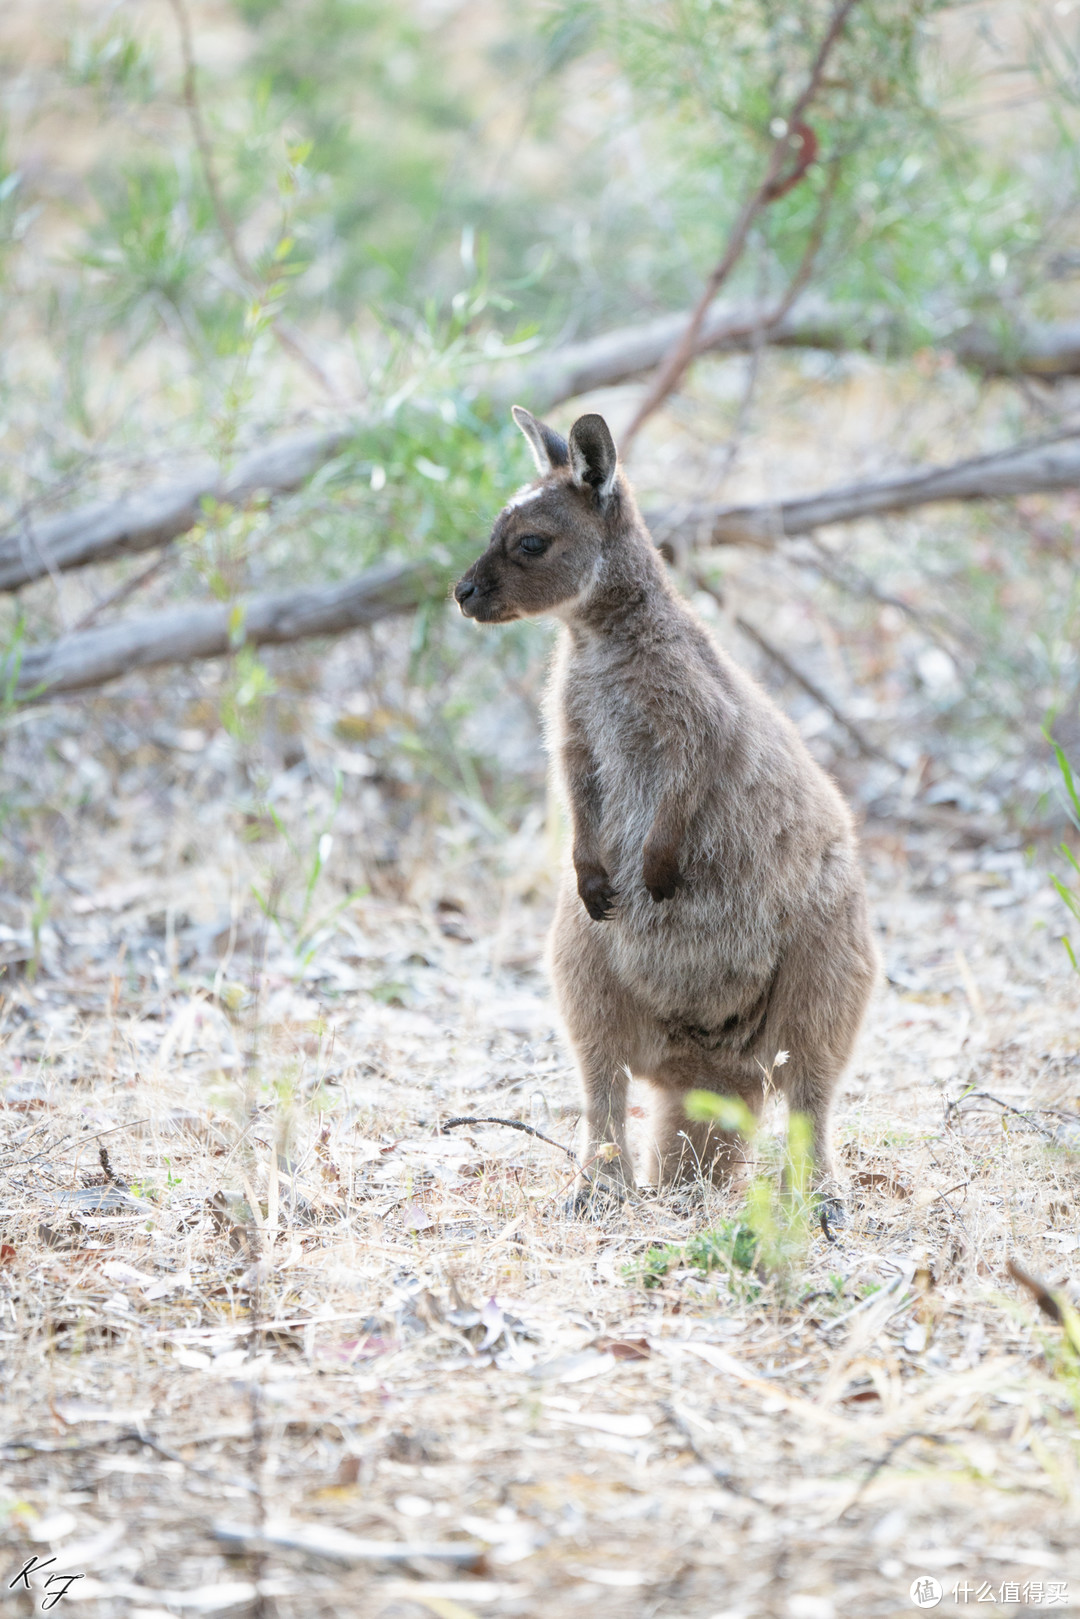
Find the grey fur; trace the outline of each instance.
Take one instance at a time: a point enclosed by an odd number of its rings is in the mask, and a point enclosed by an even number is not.
[[[849,1060],[877,972],[851,816],[834,784],[812,759],[794,727],[759,686],[726,656],[669,582],[616,458],[607,423],[593,415],[574,423],[567,464],[553,464],[534,486],[535,498],[506,507],[496,521],[489,546],[455,588],[463,613],[485,623],[551,612],[564,622],[546,709],[555,772],[573,821],[573,854],[564,871],[549,947],[551,977],[584,1083],[586,1179],[624,1189],[633,1179],[625,1125],[628,1074],[649,1082],[654,1095],[646,1179],[661,1185],[702,1172],[723,1178],[739,1164],[738,1140],[685,1117],[685,1095],[695,1087],[740,1097],[758,1114],[777,1052],[790,1052],[774,1081],[810,1123],[818,1183],[831,1173],[830,1114],[836,1083]],[[515,416],[535,449],[553,431],[516,408]]]

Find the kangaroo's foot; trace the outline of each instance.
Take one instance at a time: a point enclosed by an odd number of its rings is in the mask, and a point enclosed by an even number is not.
[[[838,1239],[836,1233],[848,1224],[848,1216],[845,1204],[835,1191],[820,1188],[816,1195],[816,1207],[822,1232],[829,1242],[834,1242]]]
[[[567,1201],[566,1210],[567,1215],[596,1219],[615,1210],[636,1197],[635,1189],[617,1160],[613,1165],[592,1165],[581,1174]]]

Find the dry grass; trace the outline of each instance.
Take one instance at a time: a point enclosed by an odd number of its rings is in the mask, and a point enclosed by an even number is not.
[[[239,1611],[286,1615],[653,1615],[801,1619],[905,1613],[916,1574],[971,1585],[1015,1613],[1007,1584],[1080,1582],[1080,1377],[1055,1327],[1006,1275],[1009,1256],[1057,1286],[1077,1275],[1080,992],[1054,936],[1057,900],[1021,853],[868,827],[865,846],[889,979],[878,998],[837,1118],[853,1217],[834,1246],[816,1232],[787,1277],[709,1274],[675,1263],[652,1289],[639,1280],[643,1254],[735,1215],[737,1196],[651,1197],[591,1222],[566,1218],[562,1197],[573,1166],[555,1147],[490,1125],[439,1135],[440,1120],[467,1113],[522,1118],[569,1145],[577,1097],[539,969],[551,856],[535,828],[485,858],[462,830],[416,866],[411,893],[369,893],[328,918],[306,968],[249,898],[272,865],[291,900],[281,842],[245,844],[206,753],[187,745],[109,782],[112,826],[67,851],[68,890],[54,892],[45,920],[6,928],[3,1135],[6,1585],[31,1555],[57,1558],[9,1607],[36,1612],[49,1573],[85,1574],[65,1598],[90,1615]],[[296,835],[326,808],[317,773],[280,800]],[[318,1539],[329,1528],[365,1540],[444,1547],[392,1561]],[[265,1525],[300,1548],[235,1535]],[[374,848],[377,830],[358,813],[353,832]]]

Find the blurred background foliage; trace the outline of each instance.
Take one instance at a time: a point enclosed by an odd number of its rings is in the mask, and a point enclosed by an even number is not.
[[[487,393],[501,365],[693,303],[756,179],[831,14],[823,0],[232,0],[12,0],[0,21],[0,413],[4,429],[0,495],[10,520],[141,487],[196,453],[230,461],[274,431],[353,415],[356,437],[295,496],[212,510],[134,600],[101,619],[101,601],[138,571],[138,561],[39,583],[4,601],[5,633],[31,644],[77,625],[186,598],[343,577],[388,557],[435,558],[448,577],[480,548],[494,512],[530,469],[521,443]],[[819,155],[804,180],[762,214],[725,294],[774,303],[807,267],[807,292],[841,310],[848,342],[837,350],[702,359],[636,443],[629,469],[646,500],[763,498],[992,448],[1075,422],[1076,384],[982,378],[957,364],[948,338],[976,319],[1008,350],[1026,321],[1076,318],[1080,259],[1080,8],[1068,0],[860,0],[829,64],[811,114]],[[1044,724],[1070,749],[1080,740],[1075,495],[866,523],[773,557],[714,552],[699,605],[739,656],[777,688],[814,747],[868,806],[920,800],[1034,826],[1057,816]],[[412,620],[371,633],[349,678],[367,683],[369,719],[351,714],[380,775],[474,806],[482,827],[516,822],[540,789],[536,699],[550,635],[538,625],[478,638],[433,601]],[[226,717],[244,746],[273,760],[319,676],[316,651],[268,654],[264,679],[208,668],[124,685]],[[744,607],[877,738],[894,765],[854,756],[850,735],[731,626]],[[587,401],[624,425],[641,390],[632,381]],[[257,724],[235,720],[241,692],[257,710]],[[581,401],[554,412],[564,426]],[[184,27],[194,63],[185,79]]]

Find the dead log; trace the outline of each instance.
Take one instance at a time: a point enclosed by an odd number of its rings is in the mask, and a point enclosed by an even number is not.
[[[69,635],[23,654],[14,694],[24,701],[100,686],[132,669],[183,663],[225,655],[240,642],[259,645],[337,634],[416,607],[441,587],[446,575],[432,564],[393,564],[374,569],[343,585],[257,596],[235,608],[220,604],[180,608]],[[645,514],[658,545],[669,553],[706,545],[747,544],[769,549],[779,541],[823,526],[893,513],[936,502],[988,499],[1080,486],[1080,436],[1032,444],[954,464],[784,502],[744,506],[698,505],[667,508]],[[10,665],[0,668],[0,679],[10,680]]]
[[[537,412],[600,387],[616,385],[654,368],[686,328],[690,313],[683,311],[611,331],[579,343],[567,345],[519,364],[512,373],[487,373],[483,391],[499,403],[519,398]],[[959,364],[987,375],[1020,375],[1052,380],[1080,374],[1080,322],[1026,323],[1003,331],[977,321],[944,330],[929,347],[953,355]],[[820,298],[804,297],[780,322],[760,335],[768,347],[817,349],[836,353],[865,352],[892,359],[916,348],[909,323],[894,309],[832,304]],[[755,344],[766,309],[719,299],[708,311],[696,353],[747,351]]]
[[[208,497],[235,504],[258,492],[282,493],[298,488],[349,439],[347,427],[281,436],[242,457],[230,476],[223,478],[216,463],[205,461],[181,476],[167,479],[138,494],[115,501],[100,501],[42,520],[28,513],[0,538],[0,591],[13,591],[40,577],[160,547],[194,527],[203,516],[202,502]]]
[[[905,511],[928,504],[996,499],[1080,487],[1080,435],[1073,434],[935,468],[826,491],[817,495],[779,502],[737,506],[702,503],[645,514],[658,544],[680,549],[700,545],[750,545],[770,549],[781,539],[804,534],[821,527]]]
[[[17,669],[13,696],[25,702],[101,686],[135,669],[187,663],[222,656],[244,644],[258,646],[340,634],[413,609],[440,588],[441,572],[432,566],[398,563],[381,565],[343,584],[261,595],[236,603],[181,607],[66,636],[25,652]],[[13,674],[9,663],[0,673],[6,686]]]
[[[27,513],[0,536],[0,591],[14,591],[39,577],[163,546],[198,523],[206,496],[235,503],[257,492],[284,493],[301,486],[320,465],[339,451],[357,427],[345,421],[334,428],[280,436],[242,458],[232,475],[223,479],[217,465],[208,462],[119,501],[99,501],[45,519]],[[522,361],[502,362],[477,374],[473,390],[500,406],[520,400],[539,411],[602,386],[618,384],[653,368],[685,328],[688,316],[682,312],[658,317]],[[1048,378],[1080,374],[1080,322],[1026,325],[1003,335],[973,323],[940,338],[936,346],[986,374],[1023,374]],[[765,335],[769,346],[813,348],[838,352],[864,350],[887,357],[911,347],[908,330],[894,310],[834,305],[807,296]],[[762,313],[757,307],[717,301],[706,316],[698,352],[735,352],[752,346]]]

